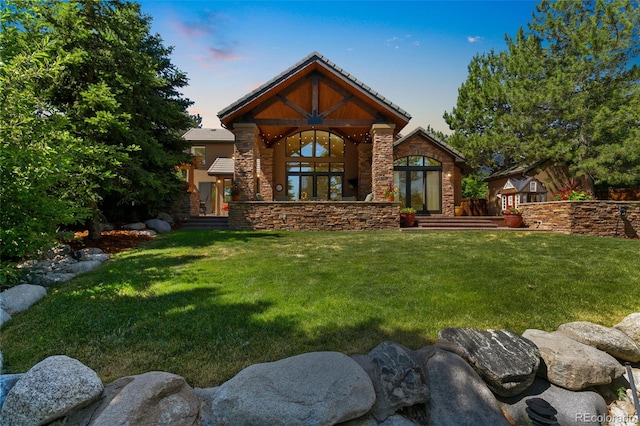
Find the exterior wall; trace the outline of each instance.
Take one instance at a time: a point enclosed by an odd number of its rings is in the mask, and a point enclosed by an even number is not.
[[[588,201],[560,201],[556,202],[527,203],[521,205],[523,212],[523,223],[530,228],[564,233],[616,237],[639,238],[640,230],[640,202]],[[624,217],[620,215],[620,207],[626,207],[627,211]]]
[[[371,134],[373,138],[372,147],[372,156],[371,175],[373,199],[378,202],[384,198],[382,194],[386,188],[393,184],[393,164],[394,144],[393,135],[394,125],[386,124],[376,124],[372,126]]]
[[[229,206],[229,228],[240,230],[295,230],[324,231],[333,230],[337,231],[346,230],[382,230],[397,229],[399,225],[399,207],[398,203],[382,202],[333,202],[329,201],[317,202],[231,202]]]
[[[250,124],[238,123],[234,125],[235,142],[234,159],[234,166],[235,170],[234,177],[235,184],[239,186],[241,193],[241,200],[247,200],[254,199],[256,191],[256,155],[255,150],[258,133],[258,127],[254,124]]]
[[[454,216],[454,208],[456,204],[456,198],[459,206],[461,198],[461,173],[458,167],[454,163],[450,155],[430,143],[418,135],[417,135],[396,146],[394,152],[394,160],[400,158],[408,156],[423,156],[432,158],[442,163],[442,185],[441,189],[442,193],[442,214],[446,216]]]
[[[216,142],[214,143],[207,141],[202,142],[198,141],[188,141],[193,147],[204,146],[206,151],[205,164],[198,162],[196,171],[203,171],[205,175],[207,171],[216,159],[220,157],[229,158],[233,157],[234,153],[234,142]]]
[[[488,215],[493,216],[499,216],[502,211],[502,200],[498,197],[498,193],[502,190],[508,179],[507,176],[503,178],[495,179],[488,182],[488,192],[487,207]]]

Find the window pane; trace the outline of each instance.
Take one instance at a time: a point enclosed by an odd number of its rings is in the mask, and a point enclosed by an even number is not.
[[[313,151],[314,139],[315,139],[313,130],[301,132],[301,146],[300,153],[301,151],[301,156],[306,157],[313,157]]]
[[[329,176],[317,176],[316,178],[317,192],[315,196],[319,198],[324,200],[328,199],[329,195]]]
[[[408,165],[411,166],[423,166],[423,158],[425,157],[417,156],[412,156],[408,157]]]
[[[206,163],[206,148],[202,146],[195,146],[193,147],[192,148],[192,154],[196,157],[198,164],[205,165]]]
[[[441,162],[438,161],[434,159],[428,157],[424,157],[425,165],[426,166],[441,166]]]
[[[317,131],[316,134],[316,143],[315,150],[316,148],[315,157],[329,157],[329,140],[328,138],[329,132]]]
[[[344,163],[331,163],[331,171],[334,172],[344,172]]]
[[[331,157],[344,157],[344,152],[345,148],[344,144],[344,140],[338,136],[333,134],[330,134],[330,143]]]
[[[303,172],[313,172],[313,163],[305,162],[301,162],[300,165],[300,171]]]
[[[329,199],[334,200],[338,200],[342,199],[342,176],[331,176],[330,181],[330,188]]]
[[[411,183],[410,206],[419,211],[422,211],[424,208],[424,171],[412,171],[410,174]]]
[[[407,164],[407,157],[401,157],[403,158],[399,158],[394,161],[394,166],[406,166]]]
[[[286,148],[286,152],[285,157],[300,157],[300,134],[296,134],[286,138],[286,142],[285,144]]]
[[[394,186],[399,189],[397,195],[396,201],[399,201],[403,207],[408,207],[406,197],[406,171],[394,171]],[[415,209],[418,210],[420,209]]]
[[[440,206],[441,195],[440,190],[441,187],[440,182],[440,171],[428,171],[427,174],[427,211],[440,211],[441,207]]]
[[[328,172],[329,170],[329,163],[317,163],[316,162],[315,167],[316,172]]]
[[[298,176],[288,176],[287,179],[287,194],[291,200],[297,200],[299,199],[300,189],[299,180],[300,182],[300,177]]]
[[[312,196],[313,196],[313,176],[300,176],[300,195],[299,200],[305,200]]]

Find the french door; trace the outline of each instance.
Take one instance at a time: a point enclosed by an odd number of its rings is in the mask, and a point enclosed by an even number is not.
[[[442,212],[442,199],[441,195],[442,179],[442,172],[441,167],[432,165],[433,159],[430,163],[426,160],[422,161],[403,162],[400,158],[400,161],[396,160],[394,171],[394,184],[398,189],[398,195],[400,203],[404,207],[413,207],[418,213],[429,214],[438,214]],[[414,157],[405,157],[410,159]]]

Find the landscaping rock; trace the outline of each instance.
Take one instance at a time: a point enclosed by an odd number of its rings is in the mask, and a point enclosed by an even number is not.
[[[331,425],[359,417],[368,412],[375,402],[375,392],[369,376],[354,360],[343,354],[335,352],[313,352],[299,355],[273,362],[253,365],[241,371],[234,377],[220,386],[215,395],[211,408],[213,424],[239,424],[248,425],[290,424]]]
[[[624,368],[616,359],[604,352],[569,338],[562,334],[555,332],[551,333],[539,330],[528,329],[522,335],[538,346],[541,354],[542,362],[538,371],[539,376],[545,378],[554,384],[570,390],[580,390],[596,385],[607,384],[624,373]]]
[[[66,272],[77,274],[88,272],[98,268],[102,263],[102,262],[95,260],[90,260],[88,261],[83,261],[68,265],[65,269]]]
[[[175,225],[175,222],[172,216],[166,213],[162,213],[162,212],[158,214],[157,218],[166,222],[171,226]]]
[[[78,408],[89,404],[101,395],[103,388],[102,383],[95,372],[76,360],[65,356],[51,356],[37,364],[21,377],[8,393],[0,412],[3,424],[7,426],[16,425],[46,424]]]
[[[526,411],[528,401],[535,398],[544,400],[556,411],[555,416],[557,423],[563,426],[580,425],[602,425],[601,420],[607,416],[608,411],[606,402],[599,394],[593,391],[587,391],[573,392],[551,384],[545,380],[537,378],[531,387],[521,394],[510,398],[502,398],[504,411],[519,425],[530,424],[530,418]]]
[[[94,260],[104,261],[108,260],[109,256],[108,254],[104,253],[102,249],[98,248],[84,248],[73,253],[73,257],[79,261],[83,261]]]
[[[144,223],[140,222],[134,222],[136,223],[131,223],[123,225],[122,227],[123,229],[132,230],[142,230],[146,228],[146,226]]]
[[[8,322],[12,318],[10,314],[7,313],[4,309],[0,308],[0,326],[1,326],[6,322]]]
[[[92,426],[133,425],[141,425],[192,426],[198,424],[200,401],[193,390],[182,377],[167,372],[149,372],[140,375],[123,377],[108,385],[104,392],[105,396],[90,417]]]
[[[519,394],[533,383],[540,361],[540,352],[534,343],[514,333],[504,330],[479,330],[467,328],[447,328],[439,331],[439,339],[458,344],[463,352],[463,357],[483,379],[494,393],[503,396],[511,396]]]
[[[40,300],[46,295],[47,291],[42,285],[20,284],[6,290],[0,294],[0,308],[10,315],[22,312],[28,309],[34,304]]]
[[[368,374],[372,381],[376,395],[376,402],[371,411],[378,421],[383,421],[403,407],[411,406],[429,401],[429,391],[419,358],[413,351],[394,342],[382,342],[366,356],[357,356],[353,357]]]
[[[0,409],[1,409],[7,394],[10,393],[9,392],[17,382],[17,381],[25,375],[21,373],[19,374],[8,374],[0,375]]]
[[[628,336],[623,332],[615,328],[610,328],[589,322],[581,322],[573,322],[560,325],[557,332],[562,334],[577,341],[604,351],[615,357],[626,361],[635,362],[640,361],[640,348],[631,337]]]
[[[148,228],[152,229],[161,234],[163,233],[167,233],[171,231],[171,225],[167,222],[163,220],[157,219],[150,219],[145,222],[145,224]]]
[[[74,278],[77,275],[73,273],[50,272],[45,274],[35,274],[30,276],[29,278],[32,284],[39,285],[46,287],[50,287],[67,282]]]
[[[619,323],[613,326],[617,329],[621,331],[634,340],[637,345],[640,345],[640,312],[636,312],[638,313],[633,313],[627,316]]]
[[[201,402],[200,407],[201,407],[200,414],[200,426],[216,426],[213,422],[213,418],[214,416],[211,410],[211,407],[216,394],[219,387],[212,388],[194,388],[194,392]]]
[[[427,413],[429,417],[428,425],[485,426],[509,425],[501,410],[497,400],[478,374],[459,356],[451,352],[431,347],[421,349],[418,353],[422,360],[427,376],[430,392],[430,402],[427,407]]]

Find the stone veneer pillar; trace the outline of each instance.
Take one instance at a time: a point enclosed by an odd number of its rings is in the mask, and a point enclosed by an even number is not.
[[[256,158],[254,150],[258,136],[258,128],[255,124],[249,123],[237,123],[233,125],[233,131],[235,135],[234,154],[234,183],[240,188],[241,194],[241,200],[253,200],[256,192]]]
[[[264,148],[260,150],[260,169],[259,173],[260,181],[260,193],[264,200],[273,200],[273,164],[274,148]]]
[[[374,124],[371,129],[372,139],[372,158],[371,175],[373,199],[376,201],[384,201],[383,192],[388,186],[393,184],[393,166],[394,162],[393,151],[393,133],[395,126],[394,124]]]
[[[372,188],[371,181],[372,153],[372,145],[370,144],[361,143],[357,146],[358,158],[358,200],[364,200],[371,191]]]

